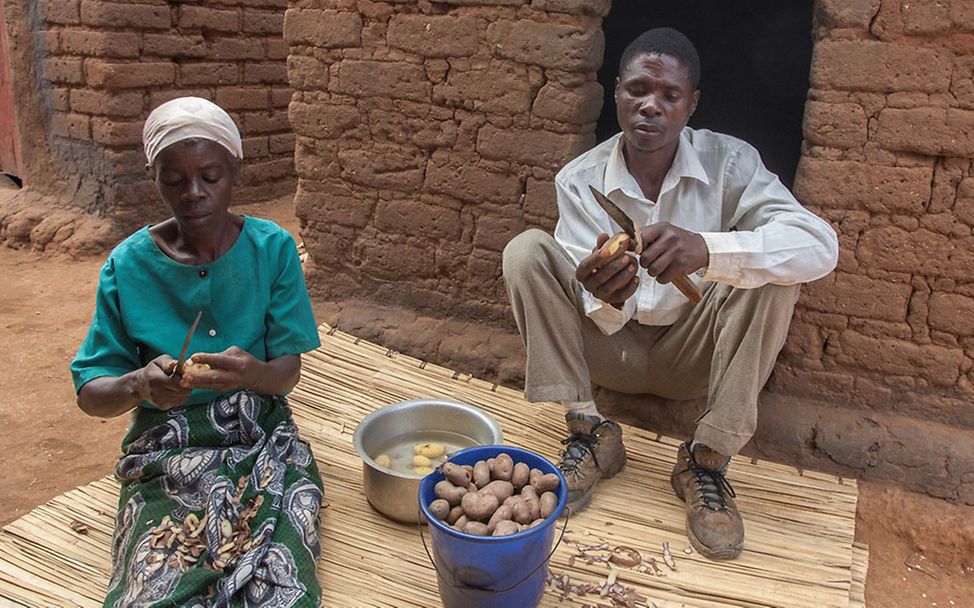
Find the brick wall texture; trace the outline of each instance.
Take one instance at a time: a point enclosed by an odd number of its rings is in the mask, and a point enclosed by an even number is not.
[[[510,324],[501,273],[501,253],[508,240],[530,225],[552,229],[557,218],[552,178],[562,164],[595,144],[594,129],[602,104],[596,72],[602,61],[604,42],[601,23],[610,1],[546,0],[474,0],[416,1],[292,0],[284,21],[284,38],[290,46],[288,74],[295,92],[289,112],[296,139],[295,164],[299,180],[296,203],[311,261],[309,281],[316,292],[334,298],[361,296],[380,301]]]
[[[43,58],[37,69],[39,85],[49,90],[50,128],[55,153],[62,151],[61,164],[84,179],[100,183],[100,196],[90,202],[90,212],[113,218],[128,228],[149,220],[158,197],[144,170],[145,160],[141,150],[141,128],[150,110],[172,98],[191,94],[215,101],[232,114],[244,137],[245,161],[236,196],[238,200],[266,199],[290,192],[294,186],[293,158],[294,140],[286,113],[291,94],[287,76],[287,46],[282,37],[287,0],[39,0],[44,30],[35,33],[35,45],[41,49]],[[78,161],[78,157],[102,157],[106,162],[94,165]]]

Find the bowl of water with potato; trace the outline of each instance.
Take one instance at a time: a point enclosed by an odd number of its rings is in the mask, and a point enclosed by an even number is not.
[[[385,406],[367,415],[356,428],[353,439],[354,446],[363,462],[363,490],[370,504],[379,512],[396,521],[415,523],[421,519],[418,503],[418,491],[421,479],[449,459],[453,453],[469,447],[501,444],[503,439],[500,426],[489,414],[471,405],[443,399],[415,399]]]

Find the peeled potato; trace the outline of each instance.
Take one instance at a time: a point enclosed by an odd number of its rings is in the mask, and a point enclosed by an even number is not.
[[[429,458],[439,458],[446,454],[446,448],[443,444],[434,442],[418,443],[414,447],[414,453]]]
[[[415,467],[430,467],[432,464],[431,460],[427,457],[423,455],[415,455],[412,460],[412,465]]]
[[[433,468],[429,467],[416,467],[414,470],[415,473],[421,475],[427,475],[433,472],[434,470]]]
[[[381,454],[375,457],[375,462],[380,466],[387,468],[391,466],[391,461],[390,457],[386,454]]]
[[[192,358],[190,358],[184,363],[182,372],[183,376],[190,376],[205,371],[211,370],[212,368],[209,364],[200,362],[194,362]]]

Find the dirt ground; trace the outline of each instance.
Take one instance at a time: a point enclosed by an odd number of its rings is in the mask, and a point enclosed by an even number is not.
[[[72,259],[0,247],[0,274],[3,278],[0,300],[0,344],[4,344],[8,362],[0,379],[0,449],[4,473],[0,478],[0,526],[10,522],[52,497],[111,473],[128,420],[127,416],[109,420],[90,418],[77,409],[67,366],[86,332],[92,310],[97,279],[102,258]],[[869,608],[926,608],[974,606],[974,508],[954,505],[887,485],[861,483],[856,538],[870,545],[870,567],[865,591]],[[238,211],[275,220],[296,234],[297,224],[288,198],[269,203],[237,206]]]

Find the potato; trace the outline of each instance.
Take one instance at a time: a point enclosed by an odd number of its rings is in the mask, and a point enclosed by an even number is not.
[[[452,462],[447,462],[442,465],[442,470],[447,480],[448,480],[454,485],[463,487],[468,486],[471,481],[472,474],[462,467]]]
[[[514,494],[514,489],[512,484],[508,481],[494,480],[479,490],[482,493],[488,492],[493,494],[497,497],[499,502],[503,502]]]
[[[434,492],[437,497],[447,500],[451,507],[458,506],[461,502],[462,498],[467,492],[467,488],[455,486],[447,480],[443,480],[434,485]]]
[[[537,492],[533,486],[528,485],[522,488],[520,495],[523,499],[529,499],[538,500],[539,496]]]
[[[557,474],[553,473],[548,473],[530,483],[540,495],[546,492],[557,490],[560,484],[560,480]]]
[[[201,362],[194,362],[191,357],[184,362],[182,370],[182,374],[185,378],[199,373],[213,369],[209,364]]]
[[[466,515],[461,515],[452,525],[453,528],[462,531],[464,527],[469,521]]]
[[[491,470],[493,479],[496,480],[510,481],[512,477],[514,464],[512,458],[507,453],[501,453],[496,458],[494,465]]]
[[[491,457],[486,460],[486,461],[491,472],[493,471],[493,469],[496,459],[495,457]]]
[[[546,518],[552,514],[557,507],[558,501],[558,496],[553,492],[546,492],[540,496],[540,506],[542,518]]]
[[[499,505],[499,501],[493,493],[469,492],[462,497],[461,503],[464,513],[469,520],[483,521],[487,521],[497,509]]]
[[[444,499],[437,499],[428,504],[428,509],[433,516],[440,520],[446,520],[452,510],[448,502]]]
[[[477,485],[472,482],[467,485],[468,492],[475,492],[479,491],[479,489]]]
[[[541,511],[540,500],[536,498],[529,498],[524,500],[524,502],[528,507],[531,521],[536,519],[541,518]]]
[[[527,527],[532,528],[542,524],[544,521],[544,519],[540,518],[533,520]]]
[[[607,250],[610,256],[615,254],[619,249],[621,247],[628,247],[629,239],[628,235],[623,232],[619,232],[603,244],[603,249]]]
[[[414,445],[414,453],[431,459],[434,458],[438,458],[444,456],[446,452],[446,447],[444,444],[433,442],[427,442]]]
[[[391,466],[391,461],[390,457],[386,454],[381,454],[373,458],[377,465],[388,468]]]
[[[501,505],[490,518],[488,522],[488,531],[492,533],[500,522],[512,520],[512,512],[509,506]]]
[[[525,463],[521,462],[514,465],[511,481],[515,490],[516,491],[520,491],[529,481],[530,467]]]
[[[537,480],[545,474],[541,470],[536,468],[531,468],[529,475],[529,484],[534,485]]]
[[[463,531],[469,534],[480,536],[488,536],[489,534],[486,524],[478,521],[470,521],[465,524]]]
[[[511,535],[519,532],[519,527],[516,522],[509,520],[499,521],[498,523],[492,532],[493,537]]]
[[[502,504],[508,506],[510,506],[515,502],[523,499],[518,495],[512,495],[512,496],[505,499]]]
[[[431,473],[435,470],[433,467],[421,467],[423,466],[414,468],[414,473],[425,476]]]
[[[513,521],[523,524],[528,524],[536,518],[532,516],[532,508],[528,501],[523,499],[523,498],[511,504],[512,516]]]
[[[462,506],[458,505],[451,508],[448,515],[446,519],[447,523],[451,525],[455,524],[458,519],[463,515]]]
[[[465,464],[460,466],[470,474],[470,478],[472,479],[473,475],[473,467],[474,466]]]
[[[491,477],[489,465],[484,461],[479,461],[474,465],[473,476],[473,481],[479,488],[483,488],[491,481]]]
[[[421,455],[417,455],[412,458],[411,464],[415,467],[429,467],[432,465],[432,461],[428,457]]]

